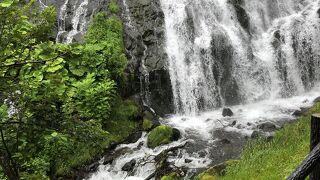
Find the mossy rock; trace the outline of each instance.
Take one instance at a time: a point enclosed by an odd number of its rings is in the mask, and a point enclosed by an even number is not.
[[[172,173],[168,175],[162,177],[161,180],[181,180],[182,179],[179,174],[178,174],[174,172],[175,173]]]
[[[178,130],[171,127],[167,125],[160,125],[152,130],[148,135],[147,143],[148,147],[153,148],[154,148],[160,145],[167,144],[171,142],[180,138],[180,133]]]
[[[225,175],[225,170],[227,166],[231,166],[238,163],[240,161],[236,160],[230,160],[225,162],[214,166],[209,168],[203,172],[196,176],[195,180],[214,180],[218,179],[219,176],[221,176]]]
[[[143,121],[143,130],[148,131],[151,129],[152,129],[153,125],[153,123],[150,119],[146,118],[144,118]]]

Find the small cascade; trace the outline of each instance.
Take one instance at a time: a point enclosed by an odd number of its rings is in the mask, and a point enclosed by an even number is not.
[[[123,6],[124,7],[123,16],[125,20],[125,24],[127,28],[129,28],[133,30],[135,30],[135,28],[132,24],[132,22],[129,8],[127,4],[126,0],[122,0]]]
[[[87,8],[89,1],[88,3],[88,0],[79,1],[81,0],[76,0],[75,4],[76,6],[75,7],[70,5],[70,1],[66,0],[64,4],[61,7],[59,12],[58,23],[58,34],[56,38],[57,43],[58,42],[69,43],[73,42],[75,38],[79,38],[83,36],[85,32],[87,24],[87,20],[86,18],[88,9]],[[70,27],[66,26],[67,24],[66,20],[71,14],[72,16],[71,23]]]
[[[146,52],[148,47],[144,44],[143,43],[144,50],[143,55],[141,59],[140,73],[140,90],[142,99],[145,106],[149,106],[150,108],[150,94],[151,96],[149,89],[150,82],[149,81],[149,73],[147,67],[145,66]]]
[[[243,103],[251,103],[265,99],[287,97],[303,93],[313,87],[315,83],[319,81],[318,67],[319,59],[319,16],[317,12],[319,6],[316,0],[297,1],[293,0],[264,1],[260,0],[253,2],[247,0],[243,1],[223,0],[202,0],[198,1],[184,0],[171,1],[167,0],[160,0],[165,16],[167,46],[166,50],[169,57],[169,68],[176,112],[182,114],[195,115],[199,112],[212,110],[225,105],[233,105]]]
[[[60,8],[58,19],[58,33],[56,38],[56,42],[64,42],[62,35],[66,33],[67,33],[66,28],[67,9],[67,6],[69,2],[69,0],[66,0],[65,2]]]
[[[42,9],[46,9],[44,8],[49,7],[41,0],[38,1],[40,5],[41,10]]]

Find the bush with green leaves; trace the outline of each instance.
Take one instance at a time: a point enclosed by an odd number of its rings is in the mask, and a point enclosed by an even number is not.
[[[66,44],[61,44],[50,41],[55,20],[56,12],[54,7],[48,7],[41,11],[37,8],[35,0],[28,1],[10,0],[5,0],[0,3],[0,118],[0,129],[3,136],[0,145],[0,166],[4,174],[11,179],[49,179],[48,175],[63,175],[70,174],[73,168],[89,161],[97,154],[101,152],[110,142],[122,139],[130,133],[136,127],[136,123],[132,121],[139,110],[135,104],[123,100],[119,95],[118,88],[124,85],[126,81],[124,71],[127,65],[127,60],[124,53],[123,36],[123,25],[118,17],[109,17],[104,13],[98,13],[94,18],[82,43]]]

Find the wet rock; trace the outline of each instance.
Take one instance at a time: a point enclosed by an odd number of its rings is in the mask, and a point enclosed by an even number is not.
[[[305,103],[310,102],[308,101],[310,100],[306,99],[302,102]]]
[[[134,159],[130,160],[132,161],[126,163],[122,168],[123,171],[125,171],[129,172],[133,170],[136,164],[136,160]]]
[[[292,115],[295,116],[302,116],[307,115],[309,108],[300,108],[300,110],[298,110],[294,111]]]
[[[99,162],[95,162],[93,163],[87,167],[88,172],[95,172],[98,168],[100,164]]]
[[[312,102],[316,103],[320,102],[320,97],[318,97]]]
[[[220,143],[225,145],[226,144],[231,144],[231,141],[227,139],[222,139],[218,141]]]
[[[172,141],[176,141],[180,139],[181,138],[181,134],[179,130],[175,128],[173,128],[172,131],[172,135],[171,139]]]
[[[265,132],[272,132],[278,129],[276,125],[270,122],[266,122],[264,123],[263,123],[257,126],[258,128]]]
[[[203,151],[199,151],[201,152],[198,152],[198,154],[200,158],[204,158],[206,156],[207,152]]]
[[[233,127],[234,126],[238,123],[237,122],[236,120],[234,121],[229,125]]]
[[[241,124],[239,124],[235,127],[238,129],[244,129],[245,127]]]
[[[142,135],[142,131],[137,131],[139,132],[136,132],[130,135],[123,143],[125,144],[129,144],[137,142],[141,137]]]
[[[222,116],[225,117],[229,116],[229,117],[233,116],[233,111],[229,108],[223,108]]]
[[[252,126],[252,123],[248,122],[247,125],[248,126]]]
[[[122,148],[120,149],[119,149],[115,151],[110,151],[110,152],[105,154],[104,157],[103,165],[110,164],[115,160],[113,159],[116,159],[122,155],[123,155],[133,150],[129,149],[130,148]]]
[[[157,147],[157,146],[166,144],[170,143],[179,139],[181,135],[179,130],[175,128],[173,128],[167,125],[160,125],[149,132],[147,140],[147,143],[148,147],[153,148]]]
[[[190,159],[185,159],[185,163],[189,163],[193,161]]]
[[[262,135],[264,134],[259,131],[253,131],[252,135],[251,133],[251,138],[254,139],[258,138],[264,136]]]

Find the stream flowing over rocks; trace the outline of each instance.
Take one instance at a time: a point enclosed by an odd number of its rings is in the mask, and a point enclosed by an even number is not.
[[[320,99],[320,0],[150,0],[118,0],[122,10],[118,15],[125,22],[125,48],[129,63],[126,73],[130,76],[128,88],[122,91],[126,97],[136,97],[143,107],[147,107],[163,118],[157,118],[162,123],[172,126],[180,131],[182,138],[169,144],[150,149],[147,145],[147,132],[142,133],[138,141],[117,146],[110,156],[102,158],[92,174],[87,178],[94,180],[155,179],[174,171],[188,179],[202,170],[225,161],[238,158],[247,139],[263,136],[271,140],[274,132],[304,113],[311,106]],[[94,14],[101,11],[109,13],[107,7],[109,0],[41,0],[40,7],[55,4],[58,10],[56,41],[67,43],[81,41],[89,23]]]

